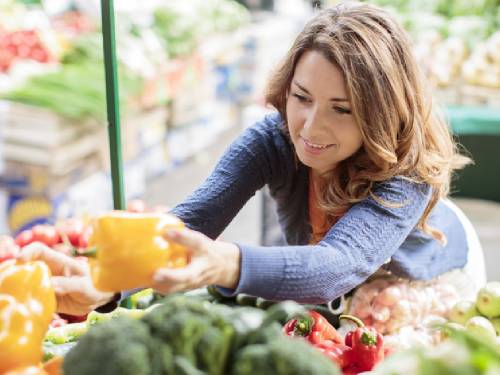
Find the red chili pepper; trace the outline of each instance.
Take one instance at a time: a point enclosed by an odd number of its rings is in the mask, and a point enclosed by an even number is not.
[[[285,333],[290,336],[301,336],[306,338],[310,342],[315,345],[318,345],[328,341],[339,344],[343,344],[342,338],[332,325],[320,314],[312,310],[305,316],[301,316],[291,320],[286,323],[283,329]]]
[[[384,353],[383,336],[373,328],[364,326],[363,322],[358,318],[347,315],[341,315],[339,319],[348,319],[356,323],[359,327],[354,330],[349,332],[345,338],[345,344],[353,349],[347,355],[349,364],[346,369],[347,372],[356,373],[372,370],[384,357]]]

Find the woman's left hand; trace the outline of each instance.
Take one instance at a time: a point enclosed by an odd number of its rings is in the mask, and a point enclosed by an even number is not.
[[[182,268],[162,268],[157,270],[153,277],[154,283],[151,287],[160,293],[165,294],[194,289],[213,284],[232,289],[236,288],[239,280],[240,270],[240,250],[235,244],[212,240],[203,234],[186,228],[181,230],[176,230],[170,229],[164,235],[165,239],[178,244],[184,246],[188,249],[190,261],[186,267]]]

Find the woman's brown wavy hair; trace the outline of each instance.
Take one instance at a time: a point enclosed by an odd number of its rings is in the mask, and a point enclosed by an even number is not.
[[[352,205],[370,196],[380,201],[371,191],[375,183],[384,181],[396,176],[403,176],[420,183],[428,183],[432,188],[432,196],[417,226],[425,232],[445,244],[444,234],[426,224],[429,214],[440,198],[448,195],[452,172],[471,161],[467,157],[460,155],[444,120],[433,107],[431,96],[426,87],[425,79],[421,73],[412,54],[411,43],[407,34],[388,12],[368,4],[348,2],[320,11],[305,27],[295,40],[288,54],[269,80],[265,99],[267,103],[276,108],[286,123],[286,103],[297,62],[306,51],[317,51],[340,68],[343,73],[353,116],[361,131],[364,145],[356,154],[341,162],[327,177],[327,185],[321,195],[320,204],[332,221],[343,214]],[[405,202],[383,202],[387,204],[401,204]]]

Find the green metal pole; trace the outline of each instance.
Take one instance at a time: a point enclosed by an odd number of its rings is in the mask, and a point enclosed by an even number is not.
[[[123,171],[121,147],[120,117],[119,102],[118,78],[117,69],[115,34],[114,13],[113,0],[101,0],[103,44],[106,85],[106,93],[107,111],[109,142],[110,150],[111,171],[113,194],[113,203],[115,209],[125,209],[125,203],[123,177]]]

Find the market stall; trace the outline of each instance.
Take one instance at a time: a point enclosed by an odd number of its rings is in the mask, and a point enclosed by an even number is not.
[[[165,207],[148,207],[140,200],[130,201],[124,170],[135,162],[144,170],[147,163],[138,161],[135,147],[146,148],[152,146],[148,130],[162,139],[162,147],[178,144],[187,134],[179,130],[194,120],[197,132],[204,128],[203,108],[195,114],[187,98],[198,94],[189,83],[189,75],[201,74],[207,61],[200,55],[191,54],[167,67],[161,67],[163,83],[158,84],[157,77],[142,78],[138,88],[135,74],[125,78],[131,68],[116,59],[113,1],[102,0],[103,55],[97,58],[105,67],[107,117],[97,102],[104,102],[102,89],[88,88],[96,102],[79,109],[63,102],[80,102],[77,92],[87,90],[86,81],[92,81],[89,67],[59,66],[58,70],[33,78],[26,86],[9,91],[4,98],[15,103],[6,111],[7,127],[8,178],[3,182],[11,189],[11,224],[13,236],[0,236],[0,374],[78,375],[95,374],[123,375],[184,374],[203,375],[292,374],[500,374],[500,282],[493,281],[470,293],[456,286],[453,279],[438,282],[403,282],[378,276],[369,279],[351,293],[327,305],[299,304],[292,301],[276,302],[245,294],[227,298],[214,285],[164,297],[147,288],[131,294],[110,312],[94,312],[81,316],[56,314],[55,294],[50,282],[50,273],[43,262],[21,263],[15,259],[26,245],[37,241],[90,267],[92,283],[97,290],[113,293],[136,289],[147,283],[153,271],[162,265],[180,269],[190,261],[186,248],[166,244],[158,239],[167,227],[182,228],[184,224],[178,219],[165,213]],[[105,195],[106,203],[95,208],[98,212],[108,208],[112,196],[114,211],[91,220],[88,212],[69,211],[68,205],[78,203],[78,199],[66,201],[67,215],[55,214],[52,202],[41,198],[59,199],[57,184],[64,190],[79,177],[96,178],[94,172],[104,166],[108,169],[92,199]],[[498,134],[496,110],[476,112],[461,106],[449,109],[452,127],[457,134]],[[82,61],[95,51],[95,46],[84,39],[65,59]],[[101,138],[106,135],[101,123],[107,123],[109,142],[99,142],[106,152],[85,147],[86,137]],[[46,65],[50,60],[41,50],[37,40],[28,58]],[[47,86],[56,87],[61,83],[67,94],[44,100]],[[474,193],[489,199],[498,199],[497,191],[483,188]],[[187,45],[173,40],[168,53],[179,54]],[[174,16],[160,12],[155,17],[167,26]],[[43,133],[32,135],[29,121],[40,125]],[[15,143],[27,140],[38,147],[40,153],[30,154],[33,147]],[[187,155],[183,147],[175,157],[178,163]],[[162,126],[144,130],[139,118],[146,123]],[[78,30],[91,26],[78,18]],[[79,82],[72,87],[64,86],[78,76]],[[121,128],[120,108],[127,108]],[[26,193],[26,183],[39,194]],[[140,137],[143,144],[127,147]],[[168,81],[168,100],[162,93]],[[216,68],[227,72],[229,63]],[[141,111],[128,115],[136,105]],[[37,212],[43,216],[29,216],[27,212]],[[10,59],[0,69],[10,68]]]
[[[15,234],[37,223],[54,222],[57,218],[95,213],[112,207],[111,194],[95,194],[111,188],[111,173],[106,123],[104,60],[98,10],[94,9],[98,1],[77,10],[56,11],[36,5],[25,5],[16,1],[2,2],[2,51],[14,51],[5,57],[0,76],[3,169],[1,181],[2,191],[6,198],[7,229]],[[128,187],[126,199],[142,196],[148,181],[167,172],[214,141],[220,133],[235,125],[240,101],[244,101],[252,82],[243,79],[251,61],[243,61],[254,35],[248,24],[248,14],[240,5],[230,2],[194,2],[186,7],[169,4],[162,7],[151,5],[142,8],[120,5],[117,10],[119,16],[117,45],[120,52],[117,61],[120,91],[121,133],[124,170],[123,177]],[[27,47],[37,49],[38,43],[45,48],[48,57],[42,61],[23,52]],[[196,141],[183,144],[194,132]],[[199,11],[190,13],[190,7],[196,7]],[[133,17],[134,12],[142,16]]]

